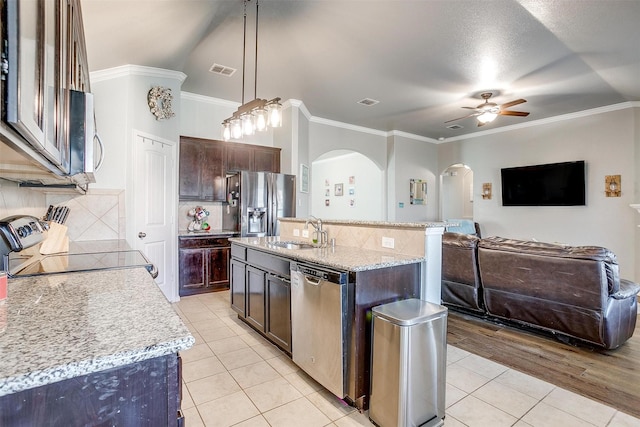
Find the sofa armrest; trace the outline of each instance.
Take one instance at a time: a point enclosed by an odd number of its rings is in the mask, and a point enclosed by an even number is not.
[[[620,300],[625,299],[636,296],[640,290],[640,284],[624,279],[620,279],[620,285],[618,291],[610,295],[612,298]]]

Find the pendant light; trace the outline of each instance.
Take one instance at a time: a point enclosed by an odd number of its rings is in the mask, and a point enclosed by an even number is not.
[[[274,98],[270,100],[262,99],[257,98],[257,74],[258,52],[258,32],[259,0],[256,0],[255,37],[254,100],[245,103],[245,79],[246,57],[246,36],[247,14],[247,3],[252,0],[244,0],[243,33],[243,43],[242,104],[231,116],[222,122],[222,136],[225,141],[229,141],[232,138],[237,139],[255,134],[256,131],[263,131],[269,128],[276,128],[282,126],[282,106],[280,103],[281,98]]]

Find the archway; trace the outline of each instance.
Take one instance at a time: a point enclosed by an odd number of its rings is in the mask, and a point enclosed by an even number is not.
[[[455,164],[450,166],[441,173],[440,178],[441,220],[453,219],[473,219],[473,172],[469,166],[462,164]]]
[[[383,172],[372,160],[360,153],[348,150],[335,150],[323,154],[312,162],[311,169],[311,214],[324,219],[384,220],[384,181]]]

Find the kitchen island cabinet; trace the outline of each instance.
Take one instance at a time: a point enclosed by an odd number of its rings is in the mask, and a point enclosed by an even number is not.
[[[296,353],[295,342],[291,343],[291,285],[289,273],[283,278],[283,272],[289,269],[291,262],[313,263],[340,269],[347,272],[349,286],[353,288],[352,297],[347,303],[347,336],[343,337],[343,350],[347,355],[347,382],[344,396],[340,396],[362,410],[367,408],[370,385],[371,328],[371,309],[378,305],[398,300],[420,297],[421,257],[388,254],[359,248],[344,247],[291,250],[270,245],[270,241],[278,238],[231,238],[233,261],[244,266],[245,275],[232,275],[231,307],[238,312],[239,318],[260,332],[273,343],[289,353]],[[238,302],[244,296],[246,311],[237,310]],[[244,290],[245,294],[233,292],[236,288]],[[255,321],[261,319],[264,313],[264,321]]]
[[[134,268],[16,278],[9,280],[7,302],[2,306],[5,332],[0,335],[0,353],[3,357],[0,366],[0,426],[36,426],[103,425],[136,426],[179,425],[181,387],[179,351],[192,347],[194,338],[144,268]]]
[[[231,308],[238,313],[240,318],[284,351],[290,354],[291,348],[290,266],[288,259],[232,244]]]

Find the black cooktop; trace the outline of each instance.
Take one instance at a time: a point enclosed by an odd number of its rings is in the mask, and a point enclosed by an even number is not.
[[[139,250],[129,250],[125,251],[116,251],[89,253],[63,254],[55,254],[42,257],[23,267],[15,266],[20,270],[10,274],[14,277],[20,277],[47,274],[78,272],[109,269],[144,267],[151,273],[156,269],[153,265]]]

